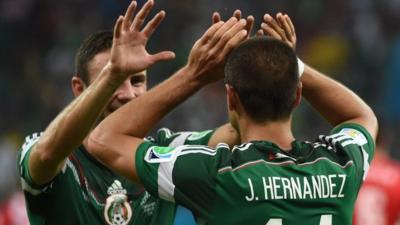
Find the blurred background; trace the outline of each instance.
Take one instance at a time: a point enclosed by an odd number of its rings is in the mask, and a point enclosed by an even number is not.
[[[157,0],[153,14],[163,8],[167,13],[167,17],[150,40],[149,51],[153,52],[166,49],[175,51],[177,57],[174,61],[160,63],[149,70],[148,75],[149,88],[166,78],[186,63],[187,56],[192,45],[211,24],[211,16],[214,11],[220,12],[224,19],[228,18],[236,8],[241,9],[245,16],[252,14],[256,19],[256,28],[260,25],[263,13],[275,14],[280,11],[290,15],[295,25],[298,39],[297,50],[298,54],[303,61],[342,82],[360,95],[376,112],[389,138],[388,150],[393,158],[400,158],[400,139],[394,138],[400,129],[400,99],[398,99],[400,80],[400,0],[300,0],[296,1],[282,0]],[[48,124],[73,98],[69,82],[74,72],[74,55],[83,38],[97,30],[111,29],[118,15],[124,12],[129,0],[73,0],[63,1],[41,0],[0,0],[0,96],[2,105],[0,112],[0,211],[6,211],[8,207],[18,207],[20,196],[16,195],[19,185],[19,179],[16,172],[15,155],[25,136],[45,129]],[[171,113],[158,125],[168,127],[176,131],[210,129],[227,122],[225,94],[222,82],[205,88]],[[308,140],[314,140],[318,134],[329,132],[330,126],[303,101],[302,106],[296,110],[294,127],[296,138]],[[9,206],[10,199],[17,199],[15,205]],[[0,212],[0,224],[4,216]]]

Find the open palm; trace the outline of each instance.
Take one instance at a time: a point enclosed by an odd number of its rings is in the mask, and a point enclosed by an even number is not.
[[[149,0],[142,8],[134,18],[134,12],[137,4],[134,0],[128,8],[125,15],[119,17],[114,28],[114,35],[113,44],[111,50],[111,63],[113,72],[120,74],[127,75],[142,71],[146,69],[150,66],[159,61],[171,59],[175,56],[173,52],[167,51],[154,54],[149,54],[146,49],[147,41],[165,16],[165,12],[161,11],[148,22],[145,27],[141,30],[144,22],[147,16],[154,5],[153,0]]]
[[[264,20],[261,26],[263,33],[271,36],[286,43],[294,50],[296,49],[297,39],[295,29],[293,23],[290,18],[287,14],[278,13],[277,12],[276,19],[271,16],[272,15],[266,14],[264,16]]]

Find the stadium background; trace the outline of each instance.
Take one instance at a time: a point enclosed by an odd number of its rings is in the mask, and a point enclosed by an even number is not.
[[[259,27],[263,13],[275,14],[280,11],[290,15],[296,27],[298,39],[298,55],[306,62],[349,86],[371,105],[379,117],[387,135],[395,137],[400,129],[400,102],[398,89],[400,82],[400,0],[339,0],[335,1],[321,0],[250,0],[156,0],[155,12],[161,9],[166,10],[168,16],[150,40],[149,46],[150,52],[167,49],[174,50],[178,58],[174,61],[160,63],[149,70],[148,75],[149,88],[161,81],[185,64],[188,53],[193,43],[204,32],[211,22],[212,12],[219,11],[225,19],[237,8],[241,9],[244,15],[253,14]],[[0,94],[1,101],[0,114],[0,206],[13,192],[18,191],[19,181],[16,174],[15,157],[17,148],[23,141],[24,136],[30,133],[43,130],[56,114],[73,99],[69,81],[74,72],[74,54],[84,37],[98,29],[111,29],[117,16],[122,13],[129,2],[128,0],[73,0],[63,1],[41,0],[1,0],[0,5]],[[226,122],[225,95],[222,82],[206,88],[171,113],[160,125],[176,130],[196,130],[212,128]],[[301,139],[314,139],[319,133],[328,131],[329,127],[303,100],[303,105],[296,111],[294,128],[296,136]],[[393,138],[390,148],[393,157],[400,158],[400,140]]]

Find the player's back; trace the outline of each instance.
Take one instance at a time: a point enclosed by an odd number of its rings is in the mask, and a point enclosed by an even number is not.
[[[294,142],[290,153],[286,153],[270,142],[257,141],[245,144],[234,149],[230,160],[231,164],[219,169],[217,177],[217,200],[214,205],[214,211],[209,219],[215,224],[244,224],[248,223],[274,225],[282,224],[287,225],[303,224],[316,225],[351,224],[352,210],[358,189],[360,185],[362,175],[354,166],[354,161],[341,149],[337,149],[319,142],[315,143]]]
[[[225,144],[219,144],[216,150],[201,146],[181,146],[174,149],[155,146],[151,143],[145,143],[140,146],[136,158],[136,164],[139,176],[148,190],[153,194],[170,201],[180,203],[193,211],[197,218],[199,224],[212,224],[237,225],[241,224],[264,225],[350,225],[352,220],[353,208],[359,188],[366,175],[374,150],[374,143],[368,132],[361,126],[354,124],[345,124],[334,129],[329,136],[320,136],[316,142],[307,142],[293,141],[292,149],[286,152],[273,143],[266,141],[254,141],[237,146],[231,149]]]

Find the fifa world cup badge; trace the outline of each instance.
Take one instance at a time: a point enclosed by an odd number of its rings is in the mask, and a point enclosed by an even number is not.
[[[104,216],[106,221],[108,225],[127,225],[130,221],[132,217],[132,209],[127,199],[126,190],[122,188],[121,182],[115,180],[113,184],[109,187],[107,192],[109,196],[106,201],[106,204],[104,210]]]

